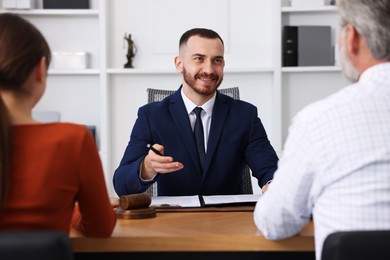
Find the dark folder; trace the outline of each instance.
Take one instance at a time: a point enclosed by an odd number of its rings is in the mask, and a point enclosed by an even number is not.
[[[89,0],[43,0],[43,8],[46,9],[89,9],[90,5]]]
[[[282,43],[283,49],[283,66],[298,66],[298,27],[296,26],[285,26],[283,29],[283,45]]]
[[[284,26],[283,31],[283,51],[283,66],[287,67],[290,66],[334,66],[334,58],[333,49],[331,41],[331,26]]]

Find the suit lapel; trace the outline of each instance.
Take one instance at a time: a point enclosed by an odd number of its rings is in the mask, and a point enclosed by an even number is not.
[[[213,111],[210,129],[205,162],[205,173],[207,173],[209,167],[214,154],[220,139],[223,130],[230,106],[228,100],[217,91],[217,95],[214,106]]]

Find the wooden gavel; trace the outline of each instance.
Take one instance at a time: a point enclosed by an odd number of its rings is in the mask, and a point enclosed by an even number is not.
[[[120,196],[119,201],[119,205],[121,209],[125,210],[146,208],[150,206],[151,202],[151,196],[147,193],[142,193],[140,194],[136,194],[126,195]]]

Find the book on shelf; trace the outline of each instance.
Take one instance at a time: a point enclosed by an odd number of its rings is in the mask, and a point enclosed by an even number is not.
[[[241,195],[204,195],[182,196],[158,196],[152,197],[151,206],[154,207],[169,207],[190,208],[213,207],[218,207],[241,206],[254,206],[260,197],[260,194],[243,194]]]

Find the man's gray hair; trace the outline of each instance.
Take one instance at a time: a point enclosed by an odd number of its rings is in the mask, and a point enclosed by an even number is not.
[[[375,59],[381,59],[390,60],[390,0],[336,0],[340,16],[341,27],[343,27],[347,24],[351,24],[365,40],[369,49]]]

